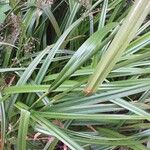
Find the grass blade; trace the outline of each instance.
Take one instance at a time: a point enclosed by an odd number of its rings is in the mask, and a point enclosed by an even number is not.
[[[42,117],[39,118],[39,115],[35,113],[33,114],[32,115],[33,120],[34,120],[40,124],[41,125],[46,127],[44,128],[48,128],[46,129],[53,133],[54,136],[63,142],[72,150],[84,150],[82,147],[75,142],[66,134],[57,127],[51,123],[47,120]]]
[[[51,118],[58,119],[68,119],[66,120],[71,119],[86,120],[94,120],[98,121],[103,120],[146,120],[144,119],[150,120],[150,116],[146,116],[130,115],[123,115],[117,114],[119,115],[115,114],[117,115],[113,114],[114,115],[110,114],[81,114],[65,113],[49,112],[33,112],[34,114],[37,113],[41,116],[44,117],[49,118],[53,119]]]
[[[25,150],[26,148],[26,144],[27,134],[29,122],[30,116],[30,112],[27,111],[22,109],[21,112],[20,120],[19,127],[18,135],[17,142],[17,149],[20,150]]]
[[[1,137],[0,148],[3,150],[4,148],[5,141],[6,131],[6,117],[4,104],[2,101],[0,104],[0,112],[1,116],[0,121],[1,119]],[[0,92],[0,94],[0,100],[2,97]]]
[[[66,79],[73,73],[88,59],[95,53],[95,51],[99,49],[101,45],[102,42],[101,42],[104,37],[116,26],[116,23],[112,23],[114,24],[108,24],[107,26],[96,32],[85,41],[81,46],[75,53],[63,69],[52,85],[51,84],[50,90],[54,90],[55,89]]]
[[[109,47],[106,53],[105,53],[100,61],[97,66],[94,73],[91,77],[84,91],[87,94],[91,94],[96,91],[99,85],[101,85],[104,80],[110,72],[118,60],[121,56],[124,51],[135,35],[137,31],[141,25],[148,14],[149,13],[150,5],[150,1],[148,0],[143,1],[141,0],[137,0],[120,29]],[[106,60],[107,57],[107,62]]]

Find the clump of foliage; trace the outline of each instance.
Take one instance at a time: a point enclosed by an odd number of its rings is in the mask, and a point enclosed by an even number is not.
[[[148,150],[150,147],[149,137],[150,137],[150,77],[150,0],[42,0],[1,0],[0,3],[0,100],[0,114],[1,132],[0,143],[1,149],[14,150],[65,150],[69,149],[74,150],[119,150],[123,149],[132,150]]]

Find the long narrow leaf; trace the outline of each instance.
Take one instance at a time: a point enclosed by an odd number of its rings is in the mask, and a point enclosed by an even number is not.
[[[101,85],[104,80],[110,72],[118,60],[121,56],[124,51],[127,47],[128,45],[135,35],[137,31],[141,25],[148,14],[150,9],[150,1],[148,0],[142,1],[144,0],[137,0],[131,10],[123,24],[109,47],[107,51],[103,56],[96,68],[96,70],[92,76],[91,77],[84,91],[85,91],[86,94],[89,94],[95,92],[100,84]],[[107,61],[106,59],[107,57]]]
[[[80,145],[75,142],[66,134],[57,127],[42,117],[39,118],[39,115],[35,113],[32,115],[33,120],[34,120],[40,124],[40,125],[44,126],[53,133],[53,135],[63,142],[72,150],[84,150]]]
[[[21,110],[21,114],[20,119],[19,128],[17,142],[17,148],[20,150],[25,150],[26,148],[26,144],[27,134],[29,122],[30,114],[31,113],[25,110]]]

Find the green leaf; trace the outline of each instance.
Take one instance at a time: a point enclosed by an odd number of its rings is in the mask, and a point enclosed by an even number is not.
[[[59,75],[51,86],[50,89],[51,90],[53,90],[57,88],[65,79],[69,78],[71,74],[72,74],[88,59],[98,50],[99,50],[102,43],[103,38],[116,26],[116,23],[111,23],[113,24],[108,24],[107,26],[96,32],[85,41],[81,46],[75,53],[60,73]]]
[[[104,0],[103,6],[100,18],[99,23],[98,29],[100,29],[104,27],[106,19],[106,16],[108,4],[108,0]]]
[[[0,23],[4,23],[5,20],[7,16],[5,13],[6,12],[10,10],[11,8],[8,3],[5,4],[4,2],[4,5],[1,1],[0,3],[1,3],[3,4],[0,4]]]
[[[127,136],[124,136],[124,135],[112,130],[104,128],[97,128],[99,133],[102,135],[112,137],[124,138]],[[145,146],[138,142],[134,140],[132,140],[130,138],[130,143],[132,141],[132,142],[137,144],[133,145],[129,146],[131,145],[128,146],[134,150],[148,150]]]
[[[126,101],[122,99],[119,98],[114,100],[108,100],[114,103],[127,109],[130,110],[130,111],[135,113],[135,114],[143,116],[143,115],[148,116],[150,116],[150,114],[147,112],[141,109]]]
[[[0,104],[0,110],[1,118],[0,116],[1,120],[1,147],[0,145],[1,149],[4,149],[5,140],[6,134],[6,116],[4,104],[2,101]],[[2,97],[0,92],[0,94],[0,100]]]
[[[56,33],[58,37],[61,35],[61,32],[58,24],[55,17],[54,16],[50,9],[50,7],[44,7],[43,10],[44,12],[48,17],[51,22]]]
[[[9,72],[20,71],[25,70],[25,68],[1,68],[0,71],[0,73]]]
[[[44,61],[36,77],[35,82],[36,83],[38,84],[41,83],[44,77],[49,66],[52,62],[52,60],[62,44],[67,36],[68,36],[69,33],[81,23],[82,19],[81,18],[79,19],[70,26],[60,37],[57,41],[52,49],[49,53],[45,60]]]
[[[48,50],[52,47],[49,46],[39,54],[32,62],[25,70],[18,81],[16,85],[24,85],[28,80],[32,74],[34,70],[35,70],[37,66],[45,55],[47,54],[47,50]],[[10,101],[9,106],[12,106],[14,104],[18,97],[18,95],[14,95],[12,101]]]
[[[77,2],[73,2],[73,4],[70,8],[72,9],[70,9],[71,13],[70,11],[70,15],[67,19],[67,22],[65,26],[65,30],[71,25],[74,19],[75,18],[78,11],[81,5]]]
[[[19,127],[17,141],[17,149],[20,150],[25,150],[26,148],[26,144],[27,134],[29,123],[30,116],[30,112],[29,112],[25,110],[21,109],[21,113]]]
[[[36,113],[37,113],[41,116],[48,118],[61,119],[71,119],[86,120],[98,120],[96,121],[105,120],[146,120],[144,119],[150,120],[150,116],[146,116],[130,115],[123,115],[117,114],[119,115],[115,114],[81,114],[77,113],[79,114],[75,113],[77,114],[69,113],[65,113],[49,112],[31,112],[35,114]]]
[[[28,85],[16,86],[6,87],[3,91],[3,93],[7,95],[8,94],[26,93],[43,92],[47,92],[49,88],[50,85],[36,85],[32,84],[34,85]],[[131,80],[121,81],[116,81],[104,84],[100,87],[99,88],[100,91],[116,90],[120,90],[122,88],[134,86],[141,84],[143,84],[149,82],[149,79],[139,79],[135,80]],[[78,85],[79,84],[79,86],[74,89],[71,90],[74,91],[82,91],[85,86],[85,85],[80,86],[79,82],[67,81],[65,82],[59,87],[55,90],[53,91],[56,92],[61,92],[67,90],[68,90],[74,86]]]
[[[132,95],[138,93],[143,92],[149,89],[150,87],[150,83],[146,82],[148,83],[142,84],[141,84],[133,86],[120,89],[116,90],[112,90],[107,92],[104,92],[97,94],[87,97],[81,97],[77,99],[76,96],[74,99],[72,96],[71,100],[66,101],[61,104],[56,105],[60,107],[74,106],[78,105],[82,106],[83,105],[87,105],[96,104],[102,102],[106,102],[108,98],[109,99],[112,99],[121,98]],[[62,100],[63,102],[63,99]]]
[[[86,88],[84,90],[86,94],[90,94],[97,91],[98,86],[101,85],[104,80],[110,72],[129,44],[134,37],[137,31],[141,25],[148,14],[149,13],[150,5],[150,1],[148,0],[144,0],[146,1],[138,0],[140,1],[136,1],[130,12],[124,21],[124,22],[120,29],[113,40],[105,54],[102,57],[96,68],[94,73],[90,78]],[[107,61],[106,59],[107,57]]]
[[[73,141],[75,140],[72,139],[65,133],[57,127],[47,120],[42,117],[39,117],[39,115],[35,113],[33,114],[32,115],[33,120],[34,120],[41,125],[45,127],[45,128],[51,132],[52,132],[53,136],[54,136],[64,143],[65,144],[72,150],[84,150],[80,145]]]

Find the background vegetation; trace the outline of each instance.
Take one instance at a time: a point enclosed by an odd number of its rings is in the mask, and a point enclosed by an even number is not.
[[[53,0],[1,0],[0,5],[0,104],[1,138],[1,149],[14,150],[79,150],[148,150],[150,146],[149,138],[150,134],[150,66],[150,0],[144,0]]]

